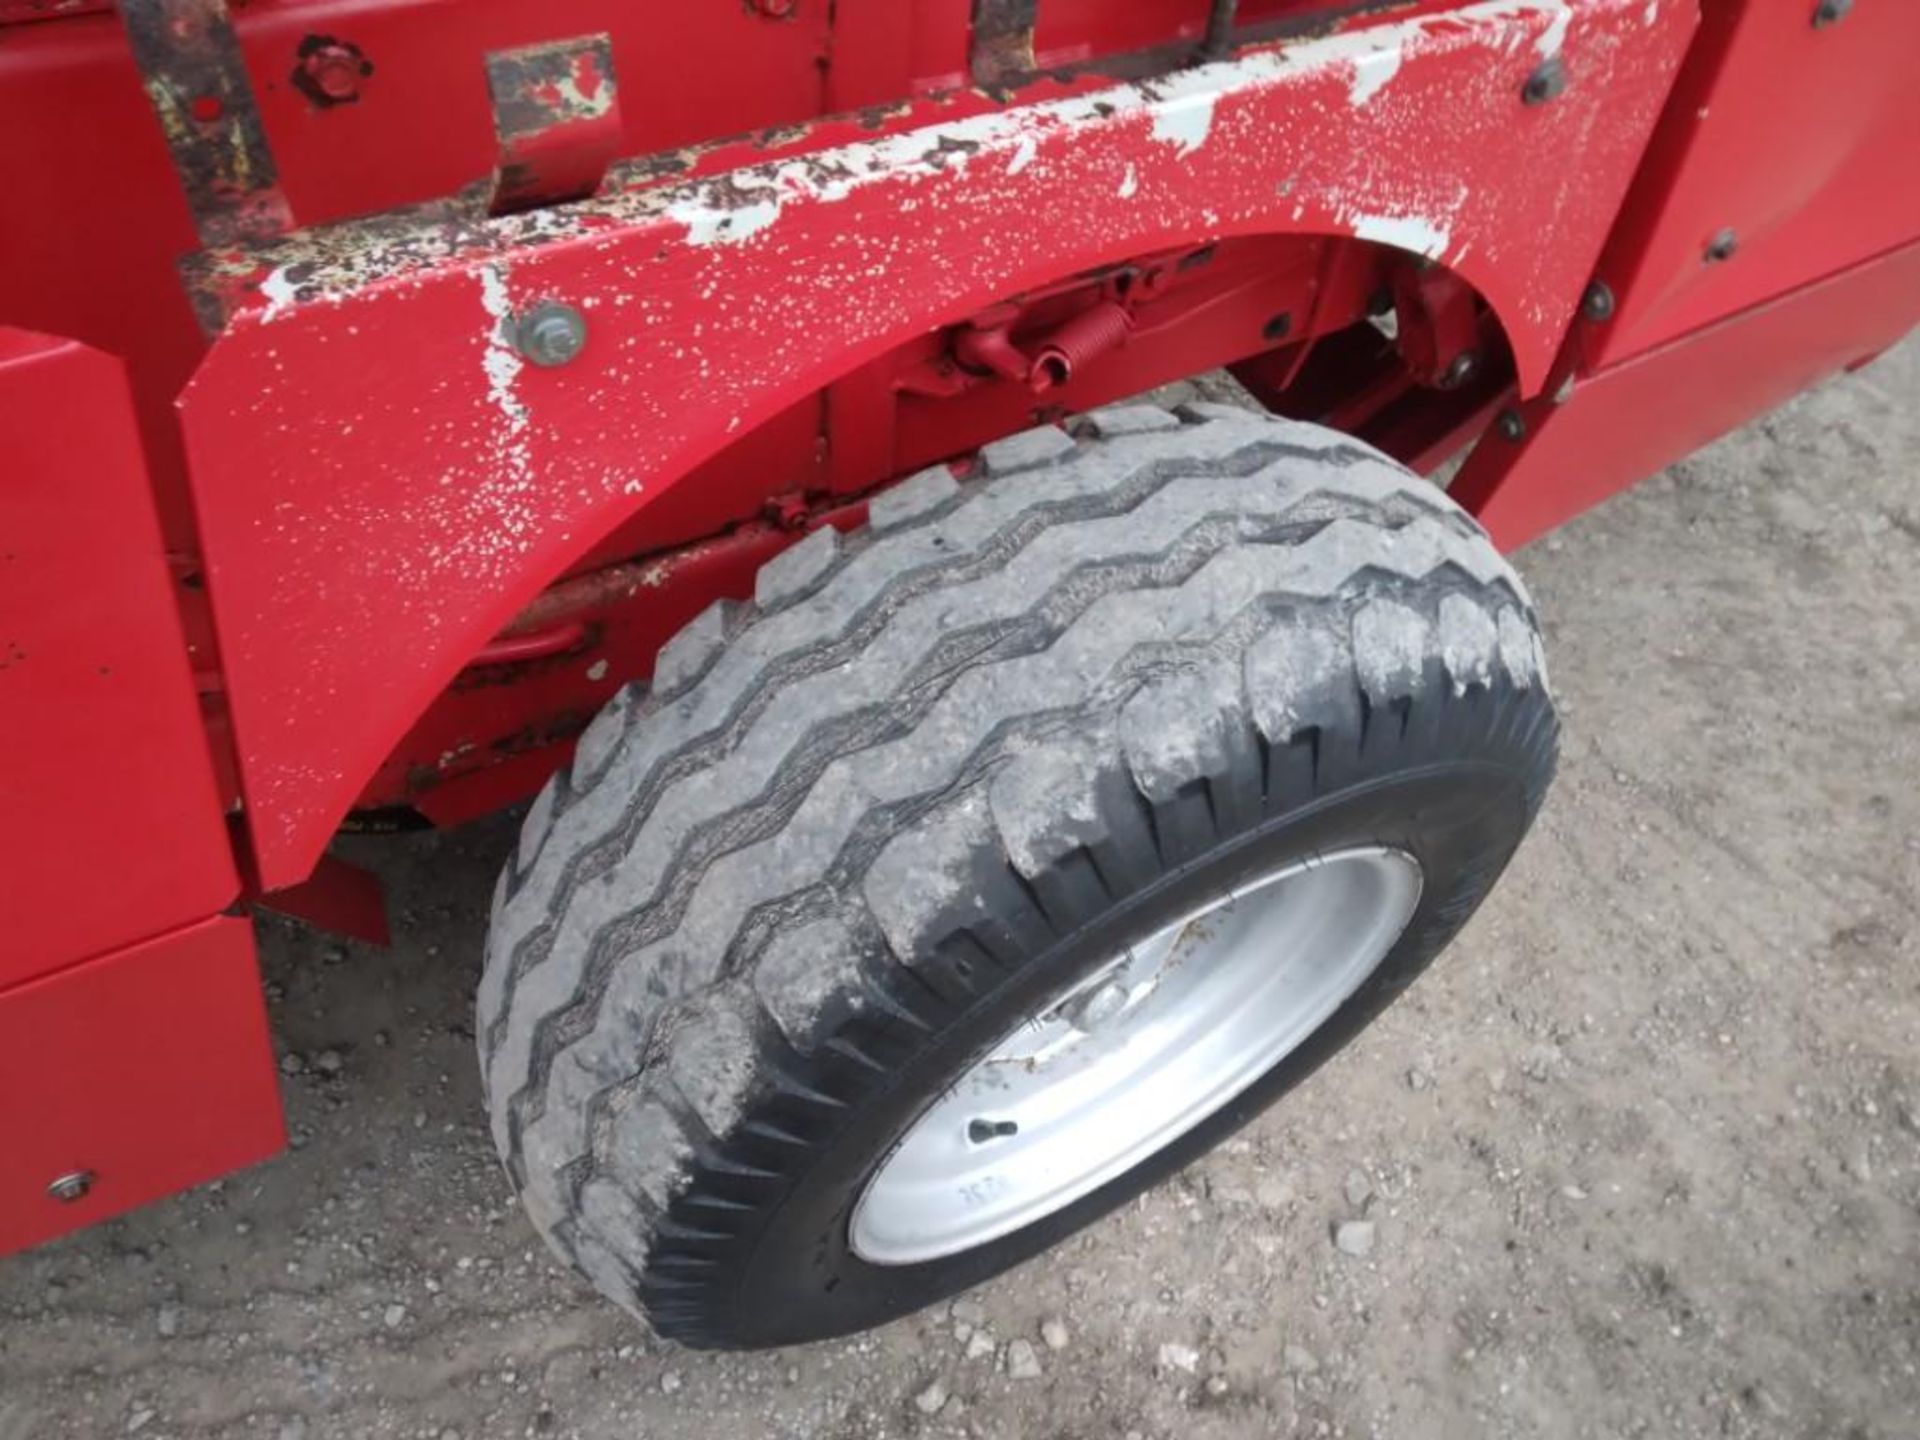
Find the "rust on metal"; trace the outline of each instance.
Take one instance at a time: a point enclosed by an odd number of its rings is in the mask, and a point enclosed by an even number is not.
[[[1038,0],[974,0],[971,35],[970,71],[975,84],[989,91],[1004,90],[1029,78],[1035,70],[1034,33]]]
[[[202,243],[210,246],[271,239],[291,229],[291,218],[225,0],[123,0],[119,7],[136,61],[183,186]]]
[[[489,211],[499,215],[585,198],[596,192],[621,147],[622,130],[610,35],[603,33],[489,53],[485,61],[500,154]]]

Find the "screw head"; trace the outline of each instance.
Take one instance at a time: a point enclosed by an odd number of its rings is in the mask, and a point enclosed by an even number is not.
[[[1583,294],[1581,308],[1586,318],[1595,322],[1603,322],[1610,319],[1615,311],[1615,297],[1610,287],[1602,281],[1596,280],[1590,283]]]
[[[1291,331],[1291,316],[1285,312],[1274,316],[1268,320],[1263,328],[1263,337],[1270,341],[1277,341],[1286,337]]]
[[[1704,252],[1704,260],[1708,263],[1719,263],[1730,259],[1738,249],[1738,234],[1731,228],[1723,228],[1712,237]]]
[[[96,1178],[93,1172],[86,1170],[76,1170],[57,1177],[47,1186],[47,1193],[54,1199],[62,1203],[72,1203],[83,1199],[91,1190]]]
[[[586,338],[586,323],[583,315],[572,306],[556,301],[541,301],[517,317],[513,325],[513,342],[522,355],[537,366],[554,367],[569,363],[582,352]]]
[[[1496,420],[1496,425],[1499,433],[1506,441],[1517,442],[1527,434],[1526,422],[1517,411],[1509,408],[1501,411]]]
[[[1446,389],[1456,388],[1462,385],[1476,373],[1479,361],[1475,351],[1463,351],[1452,360],[1439,378],[1439,388]]]
[[[1535,105],[1550,102],[1564,93],[1568,84],[1568,77],[1564,65],[1555,57],[1545,61],[1531,73],[1523,85],[1521,95],[1524,104]]]
[[[1814,9],[1812,20],[1813,27],[1817,29],[1826,27],[1839,22],[1846,17],[1853,7],[1853,0],[1819,0]]]

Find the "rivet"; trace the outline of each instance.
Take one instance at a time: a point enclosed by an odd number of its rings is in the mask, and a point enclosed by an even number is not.
[[[1565,68],[1558,58],[1554,57],[1545,61],[1530,74],[1522,88],[1523,103],[1530,105],[1542,104],[1558,98],[1567,89],[1568,79]]]
[[[554,367],[569,363],[581,353],[586,339],[586,323],[582,314],[572,306],[556,301],[540,301],[515,318],[512,327],[513,343],[523,356],[536,365]]]
[[[1704,252],[1705,263],[1718,263],[1726,261],[1736,253],[1739,244],[1737,233],[1731,228],[1723,228],[1712,237]]]
[[[1263,328],[1263,337],[1270,341],[1277,341],[1286,337],[1291,330],[1291,318],[1289,314],[1282,313],[1274,316],[1268,320]]]
[[[77,1170],[57,1177],[47,1187],[48,1194],[57,1201],[64,1203],[72,1203],[83,1199],[92,1189],[95,1179],[94,1173],[86,1170]]]
[[[1615,297],[1610,287],[1602,281],[1594,280],[1587,287],[1582,297],[1581,308],[1583,315],[1591,321],[1598,323],[1611,319],[1615,311]]]
[[[1846,17],[1853,7],[1853,0],[1819,0],[1814,9],[1811,23],[1816,30],[1837,23]]]
[[[1501,410],[1496,421],[1496,426],[1502,438],[1512,442],[1520,441],[1527,433],[1526,422],[1516,410],[1509,408]]]

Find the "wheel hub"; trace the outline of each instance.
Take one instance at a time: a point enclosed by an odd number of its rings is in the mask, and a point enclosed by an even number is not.
[[[850,1246],[871,1264],[908,1265],[952,1255],[993,1240],[1063,1208],[1146,1159],[1238,1095],[1302,1042],[1362,984],[1396,942],[1416,908],[1422,886],[1421,867],[1403,851],[1370,845],[1290,863],[1188,912],[1136,942],[1001,1040],[913,1123],[867,1185],[850,1222]]]

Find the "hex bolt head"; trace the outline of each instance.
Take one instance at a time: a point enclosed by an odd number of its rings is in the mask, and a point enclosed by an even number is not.
[[[551,367],[565,365],[578,357],[585,345],[587,331],[584,316],[572,306],[556,301],[540,301],[515,318],[512,328],[513,343],[523,356],[536,365]]]
[[[53,1199],[62,1203],[74,1203],[84,1198],[92,1189],[95,1179],[94,1173],[87,1170],[77,1170],[57,1177],[47,1186],[47,1192]]]
[[[1521,415],[1515,410],[1509,408],[1501,410],[1496,421],[1497,429],[1502,438],[1510,442],[1516,442],[1524,438],[1527,432],[1527,426]]]
[[[1594,280],[1588,286],[1583,294],[1581,305],[1582,314],[1589,320],[1598,323],[1610,320],[1615,312],[1616,304],[1614,293],[1604,281]]]
[[[1824,28],[1837,23],[1845,18],[1853,7],[1853,0],[1819,0],[1813,11],[1812,24],[1815,29]]]
[[[344,102],[357,99],[363,72],[361,58],[339,45],[325,45],[303,57],[303,67],[318,89],[331,99]]]
[[[1531,73],[1523,85],[1521,94],[1524,105],[1536,105],[1546,103],[1558,98],[1567,89],[1568,77],[1564,65],[1555,57],[1545,61]]]
[[[1732,228],[1723,228],[1712,237],[1705,249],[1703,257],[1706,263],[1719,263],[1730,259],[1738,249],[1738,235]]]

